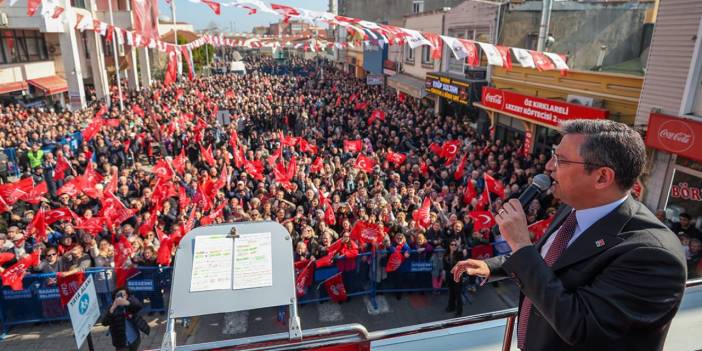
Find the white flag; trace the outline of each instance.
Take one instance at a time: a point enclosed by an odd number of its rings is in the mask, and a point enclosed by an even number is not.
[[[499,51],[494,45],[487,43],[477,42],[483,50],[487,57],[489,64],[502,67],[504,64],[502,57]]]
[[[563,58],[559,55],[555,53],[547,52],[543,52],[543,54],[550,58],[554,63],[556,67],[556,69],[561,70],[569,70],[569,68],[567,64]]]
[[[512,48],[512,51],[522,67],[529,68],[536,68],[533,58],[529,53],[528,50],[519,48]]]

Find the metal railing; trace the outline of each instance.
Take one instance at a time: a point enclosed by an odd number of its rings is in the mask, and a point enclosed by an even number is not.
[[[186,345],[176,346],[175,350],[182,351],[211,350],[293,350],[354,344],[368,344],[373,341],[388,339],[471,325],[504,319],[506,320],[501,350],[510,351],[515,323],[518,313],[517,307],[503,310],[450,319],[379,331],[368,333],[364,326],[356,323],[323,328],[304,330],[302,340],[289,340],[289,333],[282,333],[205,343],[193,345]],[[687,281],[686,288],[702,286],[702,278],[698,278]]]

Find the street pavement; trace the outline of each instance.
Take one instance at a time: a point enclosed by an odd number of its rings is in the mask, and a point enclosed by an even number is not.
[[[419,293],[405,294],[398,300],[395,294],[385,294],[377,296],[378,309],[374,309],[368,297],[357,296],[342,304],[328,302],[302,305],[299,309],[302,329],[307,329],[352,323],[359,323],[365,326],[369,332],[453,318],[454,314],[445,311],[448,301],[447,293],[435,295],[429,292],[424,294]],[[257,310],[209,315],[194,318],[188,329],[176,323],[177,341],[178,345],[217,341],[284,332],[288,331],[286,314],[284,322],[278,320],[279,308],[266,308]],[[0,343],[0,351],[76,350],[76,346],[70,322],[56,322],[54,323],[33,324],[13,327]],[[505,281],[496,286],[489,284],[478,289],[476,293],[470,295],[472,303],[464,305],[464,316],[515,307],[518,290],[512,282]],[[152,330],[149,336],[142,335],[141,349],[148,350],[158,349],[165,331],[166,323],[164,316],[157,314],[144,316]],[[93,329],[92,335],[96,350],[109,350],[113,349],[107,328],[98,324]],[[87,341],[80,350],[88,350]]]

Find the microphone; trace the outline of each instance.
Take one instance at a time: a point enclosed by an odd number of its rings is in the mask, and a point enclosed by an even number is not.
[[[552,182],[550,177],[544,174],[538,174],[533,178],[532,182],[521,194],[518,199],[522,207],[526,209],[533,199],[537,198],[541,193],[547,190],[551,187]],[[492,229],[492,234],[496,236],[500,234],[498,225],[495,225]]]
[[[518,199],[523,208],[527,208],[529,204],[533,199],[537,197],[543,192],[547,190],[551,187],[551,180],[549,176],[542,174],[537,174],[533,179],[532,184],[527,187],[521,194]]]

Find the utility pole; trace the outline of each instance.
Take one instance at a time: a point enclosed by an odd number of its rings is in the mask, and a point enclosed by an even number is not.
[[[118,90],[120,107],[120,111],[124,111],[124,106],[122,92],[121,82],[121,78],[119,66],[118,47],[117,48],[116,38],[114,38],[110,41],[112,41],[113,53],[117,84]],[[110,19],[110,25],[114,27],[114,23],[112,5],[112,1],[107,1]],[[90,343],[93,340],[89,339]]]
[[[549,28],[550,22],[550,18],[552,10],[552,0],[542,0],[542,14],[537,45],[537,51],[540,52],[544,51],[546,41],[548,37]]]

